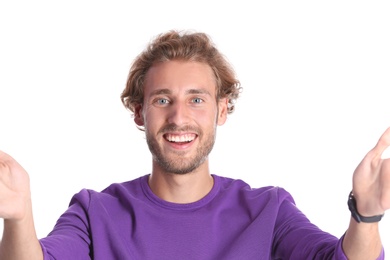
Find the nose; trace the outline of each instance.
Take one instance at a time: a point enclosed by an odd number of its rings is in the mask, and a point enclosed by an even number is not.
[[[169,111],[167,120],[169,124],[174,124],[178,125],[178,126],[187,124],[189,123],[189,119],[190,113],[189,108],[183,103],[179,102],[175,102],[169,107]]]

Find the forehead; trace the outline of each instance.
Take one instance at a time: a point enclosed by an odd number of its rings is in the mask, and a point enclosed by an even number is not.
[[[191,89],[203,89],[214,95],[216,91],[216,80],[213,72],[210,66],[207,64],[199,62],[185,61],[167,61],[154,64],[148,71],[145,78],[144,90],[145,96],[160,89],[164,89],[174,93],[175,92],[187,91]]]

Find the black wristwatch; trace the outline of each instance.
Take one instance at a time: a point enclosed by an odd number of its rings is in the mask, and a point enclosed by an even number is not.
[[[348,202],[348,206],[352,216],[358,223],[362,222],[366,223],[370,223],[379,222],[382,218],[384,215],[385,214],[368,217],[363,216],[359,214],[357,210],[356,201],[353,195],[352,190],[349,195]]]

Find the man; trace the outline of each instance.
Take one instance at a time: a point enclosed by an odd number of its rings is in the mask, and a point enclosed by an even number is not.
[[[145,132],[147,143],[152,154],[152,173],[128,182],[111,185],[101,192],[84,189],[74,196],[67,211],[60,217],[52,232],[46,237],[38,240],[34,227],[28,175],[16,161],[5,153],[0,153],[0,217],[4,218],[4,232],[0,250],[0,259],[198,259],[384,259],[377,223],[390,205],[390,160],[381,160],[381,154],[390,144],[390,128],[386,130],[376,145],[365,157],[356,169],[353,176],[353,191],[348,199],[352,214],[349,227],[341,238],[337,238],[321,230],[309,221],[296,207],[290,194],[282,188],[272,187],[252,188],[242,181],[210,174],[208,156],[214,145],[217,126],[225,123],[228,114],[233,112],[235,102],[241,89],[232,69],[205,34],[170,31],[157,37],[135,60],[130,71],[126,88],[122,94],[122,103],[134,113],[134,120],[138,127]]]

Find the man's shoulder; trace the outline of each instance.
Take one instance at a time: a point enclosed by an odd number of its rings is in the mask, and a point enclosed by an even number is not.
[[[235,178],[213,175],[216,180],[217,178],[221,185],[221,190],[229,192],[236,192],[241,193],[242,196],[251,198],[252,197],[262,197],[264,196],[270,198],[268,199],[274,198],[280,201],[287,199],[292,200],[292,197],[290,193],[282,187],[278,186],[267,185],[263,186],[253,186],[249,183],[243,179]]]
[[[147,175],[144,175],[128,181],[120,182],[115,182],[110,184],[101,190],[88,188],[85,188],[76,193],[74,197],[79,198],[83,197],[85,200],[89,200],[93,198],[99,198],[101,199],[107,197],[121,197],[125,195],[127,196],[132,194],[136,194],[142,191],[141,187],[141,183],[147,178]]]
[[[143,182],[147,182],[147,179],[149,174],[146,174],[127,181],[120,182],[116,182],[112,183],[108,186],[99,192],[102,193],[115,193],[119,191],[117,190],[125,190],[129,192],[134,191],[132,190],[136,191],[139,190]]]

